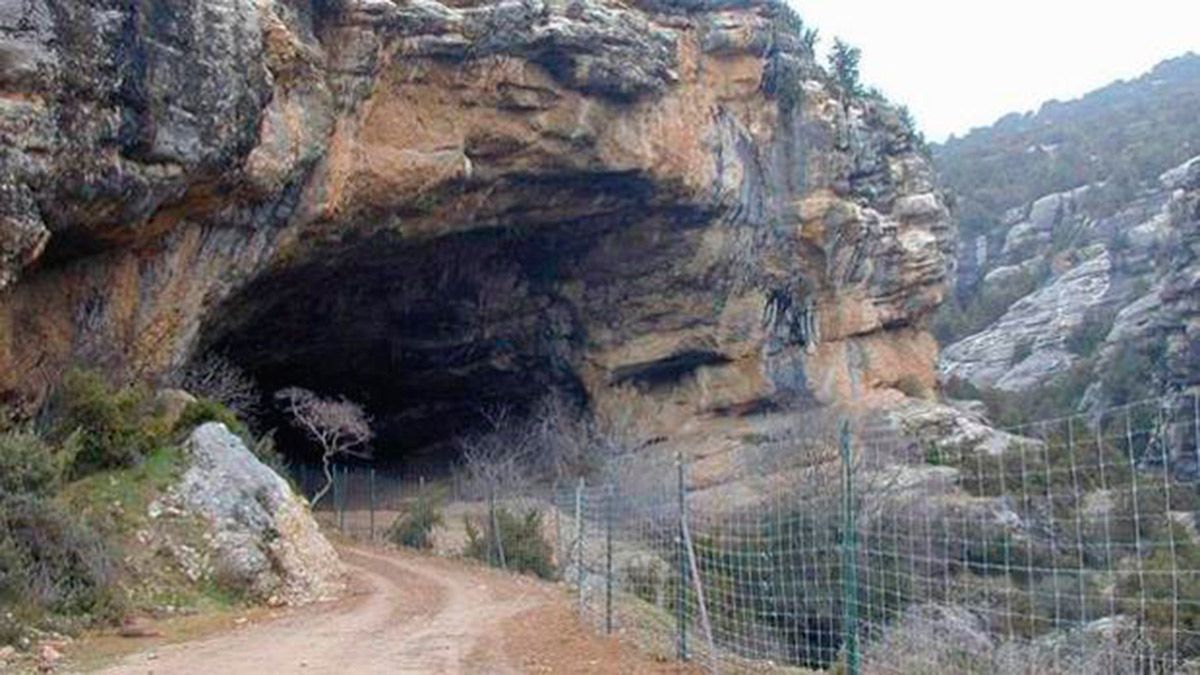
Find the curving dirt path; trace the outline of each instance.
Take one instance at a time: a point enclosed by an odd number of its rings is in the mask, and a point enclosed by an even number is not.
[[[275,675],[297,673],[350,675],[378,673],[604,673],[681,672],[671,665],[653,661],[613,639],[599,637],[576,621],[563,590],[551,584],[453,561],[388,550],[344,547],[340,552],[351,573],[351,592],[340,602],[300,609],[277,619],[202,639],[133,655],[100,672],[110,675],[179,674]]]

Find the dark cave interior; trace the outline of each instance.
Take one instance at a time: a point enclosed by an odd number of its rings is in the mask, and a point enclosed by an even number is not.
[[[698,298],[711,305],[714,286],[708,275],[680,274],[675,262],[692,260],[713,214],[676,203],[636,174],[578,174],[516,179],[489,193],[489,215],[469,215],[470,227],[435,227],[436,236],[419,236],[386,227],[340,230],[335,241],[309,241],[213,309],[204,323],[194,357],[217,353],[234,362],[255,380],[263,394],[263,429],[276,429],[283,453],[301,459],[315,447],[294,430],[270,396],[283,387],[301,386],[326,397],[344,396],[363,405],[373,421],[375,461],[443,470],[458,460],[455,438],[486,428],[487,414],[501,407],[519,416],[551,393],[565,395],[585,409],[589,403],[580,375],[581,361],[598,340],[615,341],[694,324],[703,319],[664,302],[664,298]],[[611,372],[610,384],[655,388],[726,357],[701,348]]]
[[[584,335],[571,303],[555,294],[557,285],[570,271],[587,240],[550,228],[529,236],[498,228],[410,244],[383,234],[359,241],[311,261],[260,277],[220,308],[202,338],[204,352],[222,354],[249,373],[264,394],[262,427],[276,429],[284,452],[295,455],[293,448],[311,448],[270,398],[273,391],[298,385],[326,397],[343,396],[361,404],[371,417],[376,437],[371,446],[377,461],[442,470],[456,460],[455,437],[482,429],[488,412],[503,407],[521,415],[553,389],[584,403],[584,393],[571,364]]]

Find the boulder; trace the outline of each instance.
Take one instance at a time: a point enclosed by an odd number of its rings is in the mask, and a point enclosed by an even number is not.
[[[342,589],[342,570],[337,553],[321,533],[305,501],[294,492],[286,481],[258,460],[242,440],[220,423],[206,423],[195,430],[187,441],[186,448],[191,464],[175,489],[175,495],[187,511],[202,518],[211,528],[213,570],[219,580],[271,604],[301,604],[333,596]]]

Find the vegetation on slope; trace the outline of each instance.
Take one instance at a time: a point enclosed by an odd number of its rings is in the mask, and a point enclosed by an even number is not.
[[[228,410],[208,402],[191,403],[175,421],[167,406],[153,397],[148,388],[137,385],[114,386],[95,372],[71,371],[41,419],[16,424],[0,413],[0,643],[29,648],[43,631],[70,632],[92,625],[114,623],[130,613],[190,610],[226,606],[239,599],[209,575],[195,573],[196,568],[171,558],[186,545],[200,550],[205,526],[190,517],[155,519],[152,506],[179,478],[186,467],[181,442],[195,425],[213,418],[245,433],[244,428]]]
[[[1127,201],[1141,185],[1155,179],[1160,173],[1200,152],[1200,55],[1190,54],[1161,63],[1148,73],[1134,80],[1117,82],[1069,102],[1048,101],[1034,114],[1011,113],[990,127],[974,130],[962,138],[952,138],[932,151],[941,180],[958,196],[958,213],[964,242],[980,234],[993,235],[1004,212],[1043,195],[1106,180],[1102,201],[1115,206]]]

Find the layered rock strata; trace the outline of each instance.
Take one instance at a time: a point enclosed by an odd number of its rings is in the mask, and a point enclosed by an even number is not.
[[[11,405],[31,407],[43,399],[65,367],[82,361],[131,376],[163,377],[204,349],[223,351],[269,386],[300,384],[362,398],[378,417],[433,440],[454,418],[492,402],[529,400],[550,386],[570,387],[599,410],[637,399],[657,407],[656,424],[676,429],[702,413],[744,410],[788,400],[874,400],[905,380],[933,388],[936,345],[924,327],[952,265],[953,228],[926,159],[897,111],[880,99],[841,91],[818,65],[795,14],[770,2],[437,2],[430,0],[140,0],[134,3],[33,0],[0,11],[0,288],[0,391]]]

